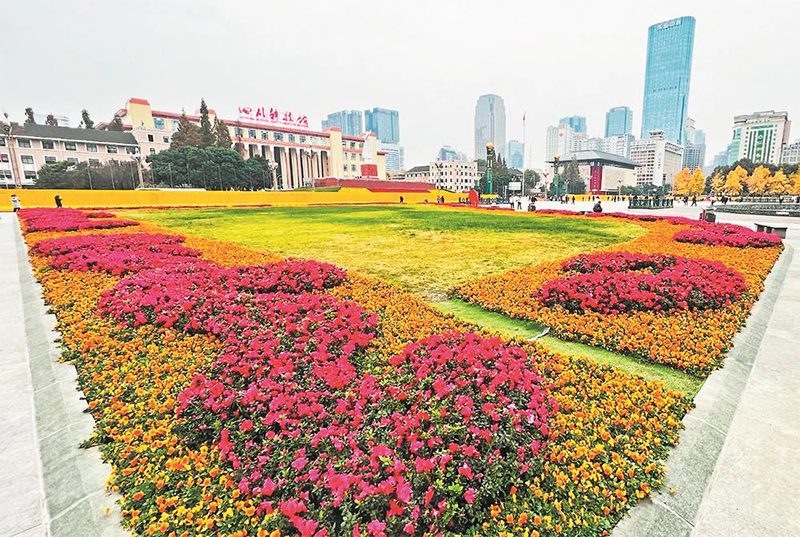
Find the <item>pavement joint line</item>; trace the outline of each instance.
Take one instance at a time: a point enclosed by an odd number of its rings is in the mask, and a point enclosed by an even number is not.
[[[652,502],[667,511],[690,527],[690,528],[694,528],[694,523],[688,520],[681,515],[673,509],[668,505],[657,498],[652,496],[651,500]]]

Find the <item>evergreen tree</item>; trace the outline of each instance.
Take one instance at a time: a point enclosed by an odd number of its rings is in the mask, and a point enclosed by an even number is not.
[[[201,138],[200,129],[195,125],[190,122],[184,111],[180,117],[178,130],[173,134],[170,149],[175,149],[183,147],[199,147],[201,143]]]
[[[231,148],[232,142],[229,129],[225,123],[220,119],[215,117],[214,128],[215,139],[215,143],[216,147],[221,148]]]
[[[119,115],[115,115],[112,121],[108,126],[108,131],[113,131],[122,132],[124,129],[122,119]]]
[[[215,134],[209,119],[209,111],[204,99],[201,99],[201,103],[200,110],[201,114],[200,127],[200,147],[209,147],[215,145]]]
[[[81,113],[82,117],[82,122],[84,126],[84,128],[88,129],[92,129],[94,128],[94,124],[93,120],[91,120],[89,113],[86,109],[83,109]]]
[[[52,114],[48,114],[46,118],[46,120],[45,124],[51,126],[58,126],[58,122],[54,115]]]
[[[25,109],[26,120],[25,121],[26,124],[36,124],[33,108],[29,107]]]
[[[584,194],[586,189],[586,184],[584,180],[580,175],[577,161],[574,156],[573,158],[567,166],[564,172],[563,176],[568,194]]]

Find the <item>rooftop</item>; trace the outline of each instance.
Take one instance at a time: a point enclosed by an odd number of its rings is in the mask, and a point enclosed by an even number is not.
[[[12,136],[19,138],[29,138],[62,140],[123,145],[137,145],[136,140],[132,134],[128,132],[111,131],[96,129],[75,128],[26,123],[22,124],[12,123]]]
[[[635,168],[640,165],[635,162],[622,156],[601,151],[591,150],[587,150],[566,154],[561,157],[560,161],[563,165],[574,159],[578,162],[599,161],[614,164],[621,167]],[[549,159],[547,163],[553,163],[554,159]]]

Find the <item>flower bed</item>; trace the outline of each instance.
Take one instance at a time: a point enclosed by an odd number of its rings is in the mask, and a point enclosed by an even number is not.
[[[138,222],[123,220],[112,220],[107,217],[101,217],[90,218],[89,213],[75,209],[63,208],[59,209],[43,208],[20,209],[19,215],[23,222],[25,232],[55,231],[59,232],[92,229],[107,229],[138,225]],[[53,213],[56,209],[59,213]]]
[[[674,444],[688,403],[662,386],[608,367],[547,352],[534,344],[505,342],[444,315],[414,295],[386,283],[313,262],[263,262],[263,255],[191,238],[184,241],[199,252],[188,261],[112,274],[97,263],[84,270],[51,265],[72,241],[49,245],[50,256],[34,247],[32,259],[48,302],[57,314],[67,357],[74,360],[97,427],[92,439],[114,470],[109,485],[122,493],[124,523],[138,535],[414,535],[432,527],[445,535],[599,535],[612,527],[629,505],[661,483],[667,447]],[[25,237],[31,245],[54,234],[30,233]],[[120,237],[106,233],[111,257]],[[248,258],[261,266],[235,267]]]
[[[696,244],[676,241],[676,235],[688,231],[731,230],[746,234],[746,227],[701,222],[674,217],[661,218],[648,215],[604,215],[605,218],[625,218],[638,222],[648,233],[627,243],[609,247],[607,252],[625,252],[608,258],[608,253],[602,254],[608,265],[589,264],[586,272],[565,273],[561,263],[550,263],[516,269],[505,273],[466,283],[453,290],[455,296],[493,311],[497,311],[512,317],[528,319],[547,325],[560,337],[586,343],[633,356],[639,359],[666,365],[703,377],[721,365],[724,354],[739,330],[763,287],[763,282],[783,248],[779,242],[763,248],[741,248],[722,245]],[[679,271],[673,267],[666,273],[618,272],[637,267],[616,261],[666,255],[671,258],[685,258]],[[578,268],[583,261],[578,261],[573,268]],[[661,288],[666,276],[668,285]]]
[[[756,232],[740,226],[721,224],[714,227],[706,227],[702,229],[689,229],[681,231],[675,234],[674,239],[679,242],[698,244],[704,244],[712,246],[727,246],[739,248],[767,248],[782,245],[782,240],[777,235],[761,232]]]
[[[588,255],[582,255],[562,263],[562,270],[570,274],[544,283],[539,294],[542,304],[550,307],[558,305],[571,312],[595,311],[607,314],[623,313],[633,311],[660,311],[717,309],[728,306],[747,289],[742,276],[726,267],[722,263],[656,254],[633,254],[625,252],[611,252]]]

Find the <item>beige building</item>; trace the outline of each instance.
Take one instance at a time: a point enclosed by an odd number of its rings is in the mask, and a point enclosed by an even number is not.
[[[789,142],[791,123],[788,118],[788,112],[769,110],[734,117],[732,149],[732,162],[746,158],[756,163],[775,164],[780,164],[783,149]]]
[[[661,186],[672,185],[676,174],[682,169],[684,148],[673,142],[664,139],[664,130],[650,131],[650,138],[632,141],[630,159],[638,165],[636,169],[636,182],[637,186],[652,185],[657,187]]]
[[[622,187],[629,187],[636,186],[637,182],[636,170],[637,164],[631,160],[619,155],[595,150],[573,152],[563,156],[559,163],[559,174],[563,175],[573,159],[576,161],[579,174],[586,184],[586,193],[595,194],[619,193]],[[554,178],[554,161],[550,160],[546,177]]]
[[[480,179],[477,162],[473,161],[450,160],[448,161],[432,161],[428,167],[429,175],[428,181],[435,183],[436,188],[456,192],[463,192],[474,188]],[[408,179],[408,172],[406,176]]]
[[[113,160],[120,162],[131,162],[139,153],[139,147],[136,139],[131,133],[33,124],[19,124],[13,123],[0,130],[0,185],[9,186],[30,186],[34,184],[39,169],[46,164],[64,161],[76,163],[85,162],[91,165],[101,165]]]
[[[359,137],[343,135],[339,128],[329,128],[323,132],[238,119],[221,119],[229,129],[233,147],[247,159],[258,155],[275,164],[273,173],[281,179],[276,186],[281,189],[293,189],[310,185],[314,178],[332,177],[351,179],[361,177],[362,153],[366,137],[374,139],[377,148],[377,140],[372,132]],[[152,155],[169,148],[172,135],[178,128],[181,113],[154,110],[146,99],[132,98],[115,114],[121,118],[124,128],[132,134],[140,146],[143,156]],[[372,163],[377,165],[378,179],[386,179],[386,152],[378,150]],[[199,125],[201,116],[187,114],[187,118],[192,122]],[[217,116],[213,109],[209,109],[209,117],[212,124]]]

